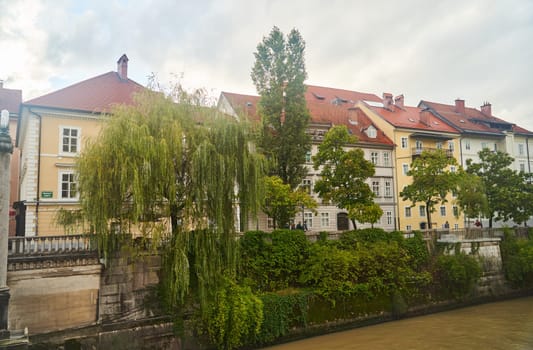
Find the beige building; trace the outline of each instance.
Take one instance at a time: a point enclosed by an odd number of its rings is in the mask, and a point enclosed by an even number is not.
[[[117,71],[111,71],[39,97],[24,102],[21,106],[17,142],[20,152],[20,214],[24,221],[24,236],[65,234],[63,227],[56,222],[56,216],[59,209],[77,209],[79,204],[78,197],[75,163],[87,140],[96,136],[100,130],[102,117],[111,110],[114,104],[132,104],[134,93],[141,90],[142,86],[128,78],[128,57],[124,55],[117,61]]]
[[[382,100],[379,104],[360,102],[356,105],[389,137],[393,140],[396,146],[395,161],[395,172],[398,220],[397,225],[399,229],[406,231],[424,229],[428,227],[425,204],[405,201],[399,195],[403,188],[412,182],[412,178],[407,175],[413,160],[425,150],[444,149],[450,157],[459,158],[459,132],[451,126],[443,122],[428,111],[417,107],[404,106],[404,95],[397,96],[394,100],[392,94],[384,93]],[[447,202],[436,206],[431,218],[433,228],[444,228],[447,222],[450,229],[463,228],[463,219],[457,216],[459,210],[454,204],[454,196],[450,193],[447,198]]]
[[[322,201],[313,190],[313,186],[319,178],[319,171],[313,169],[312,158],[318,151],[318,146],[329,129],[336,125],[345,125],[351,134],[358,138],[357,144],[347,146],[363,149],[366,159],[374,163],[376,171],[374,176],[368,179],[368,183],[375,195],[375,201],[383,209],[383,217],[373,226],[391,230],[396,229],[396,212],[394,174],[394,145],[392,141],[379,127],[357,108],[352,108],[357,101],[367,101],[374,103],[382,101],[377,95],[340,89],[308,85],[306,92],[306,102],[311,116],[311,120],[307,131],[312,140],[312,148],[306,158],[308,173],[301,185],[309,190],[319,204],[316,214],[305,208],[297,212],[294,219],[295,223],[305,223],[308,229],[312,231],[337,231],[353,229],[346,210]],[[258,96],[246,95],[222,92],[217,107],[224,112],[237,118],[247,118],[256,122],[260,122],[260,117],[257,113]],[[249,229],[271,230],[273,227],[271,219],[262,214],[256,222],[249,222]],[[357,223],[358,228],[370,227],[370,225]]]

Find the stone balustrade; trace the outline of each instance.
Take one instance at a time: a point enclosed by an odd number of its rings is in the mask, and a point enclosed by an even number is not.
[[[61,236],[46,236],[24,237],[10,237],[8,244],[8,257],[44,255],[70,254],[77,253],[93,252],[97,250],[96,244],[92,236],[86,235],[65,235]]]

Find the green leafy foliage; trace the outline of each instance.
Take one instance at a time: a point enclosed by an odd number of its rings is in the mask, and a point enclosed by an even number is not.
[[[447,194],[456,189],[458,181],[458,174],[452,172],[447,168],[452,165],[457,165],[457,161],[453,157],[449,157],[443,150],[438,149],[433,151],[423,151],[420,156],[415,159],[407,175],[412,176],[413,180],[411,184],[406,186],[402,191],[400,195],[404,201],[411,200],[413,207],[419,202],[424,203],[426,208],[426,216],[429,228],[432,228],[431,214],[434,210],[435,205],[439,203],[445,203]]]
[[[515,287],[520,288],[533,286],[533,240],[529,239],[517,239],[512,232],[507,231],[501,244],[501,250],[504,272],[507,279]]]
[[[297,187],[307,172],[305,165],[305,155],[310,149],[310,138],[306,133],[310,117],[306,106],[304,82],[307,76],[304,57],[305,43],[299,32],[295,28],[285,37],[278,27],[274,27],[269,35],[258,44],[251,76],[260,97],[258,112],[262,119],[262,131],[257,144],[275,167],[270,174],[278,176],[293,189]]]
[[[298,280],[302,270],[305,269],[310,244],[302,230],[276,230],[270,234],[261,232],[247,232],[240,240],[241,264],[239,276],[242,279],[253,285],[254,289],[261,291],[271,291],[298,286]]]
[[[366,222],[375,222],[376,210],[372,207],[374,195],[366,181],[367,178],[375,174],[375,166],[364,158],[364,152],[360,149],[352,149],[346,152],[344,147],[357,142],[357,138],[349,134],[347,127],[343,125],[338,125],[330,129],[325,136],[323,141],[318,147],[318,152],[313,158],[315,170],[321,169],[320,178],[316,181],[314,189],[324,201],[331,201],[339,207],[347,209],[355,227],[354,219],[358,218]]]
[[[207,317],[204,318],[205,328],[211,342],[217,346],[217,349],[234,349],[248,342],[250,338],[254,337],[259,333],[263,319],[263,304],[260,298],[254,295],[248,287],[241,287],[230,281],[226,281],[226,284],[216,292],[213,302],[209,306],[207,313]]]
[[[263,179],[264,189],[264,200],[261,207],[264,213],[273,219],[274,223],[274,228],[284,228],[289,226],[290,219],[294,217],[295,213],[303,206],[309,210],[314,210],[317,206],[316,201],[305,191],[301,189],[294,190],[287,184],[283,183],[283,180],[277,176],[270,176]]]
[[[484,216],[489,218],[489,226],[492,227],[493,220],[499,221],[512,219],[519,223],[526,221],[533,213],[533,208],[530,203],[533,202],[533,194],[532,185],[527,180],[525,175],[512,170],[509,166],[513,163],[514,159],[506,153],[500,151],[494,152],[488,149],[484,149],[479,152],[480,162],[475,164],[470,160],[467,161],[467,172],[478,176],[481,180],[484,186],[487,200],[487,207]]]
[[[434,271],[434,280],[437,284],[436,289],[437,294],[445,298],[453,298],[459,300],[463,299],[470,294],[481,276],[481,268],[480,264],[475,257],[457,251],[455,254],[450,255],[446,254],[438,256],[435,262]]]
[[[307,323],[308,303],[309,293],[305,292],[297,292],[295,293],[267,293],[260,296],[263,304],[263,320],[260,331],[254,339],[254,343],[259,344],[264,344],[272,341],[287,334],[289,330],[295,327],[306,327]]]

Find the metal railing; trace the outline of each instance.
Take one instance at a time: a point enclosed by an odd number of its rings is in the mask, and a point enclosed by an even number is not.
[[[65,235],[61,236],[46,236],[24,237],[10,237],[8,243],[8,256],[24,256],[37,255],[60,254],[67,254],[93,252],[97,250],[97,247],[95,243],[94,236],[88,235]]]
[[[428,230],[422,231],[425,239],[435,238],[440,240],[441,239],[470,240],[489,239],[502,238],[504,235],[504,228],[466,228],[464,229],[440,229]]]

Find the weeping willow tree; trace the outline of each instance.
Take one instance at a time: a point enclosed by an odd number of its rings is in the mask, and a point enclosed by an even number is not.
[[[215,110],[195,105],[182,93],[178,103],[160,93],[146,92],[137,97],[137,105],[117,107],[106,121],[98,137],[86,146],[78,162],[80,198],[83,210],[98,237],[100,251],[106,254],[117,238],[133,229],[143,237],[150,237],[154,243],[164,247],[162,283],[166,301],[171,305],[180,305],[188,293],[193,282],[202,309],[225,279],[233,280],[236,268],[236,212],[238,207],[241,221],[246,222],[248,213],[255,213],[259,202],[259,181],[263,173],[263,158],[250,151],[248,134],[246,127],[217,114]]]

